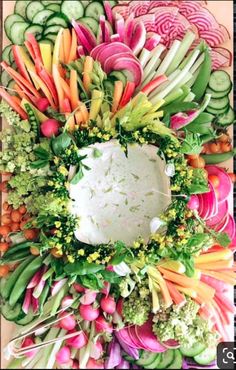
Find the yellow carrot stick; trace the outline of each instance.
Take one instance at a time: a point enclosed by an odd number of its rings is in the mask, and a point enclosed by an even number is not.
[[[195,267],[201,270],[220,270],[225,269],[232,268],[233,264],[233,258],[232,258],[228,260],[216,261],[213,263],[199,263],[195,264]]]
[[[175,260],[165,260],[161,262],[157,265],[163,268],[180,274],[184,273],[186,269],[184,265],[179,261]]]
[[[197,297],[197,293],[193,289],[180,286],[181,285],[177,285],[175,284],[176,289],[179,291],[192,298],[196,298]]]
[[[84,64],[83,79],[83,83],[85,90],[88,94],[89,91],[89,89],[91,82],[91,75],[93,68],[93,58],[89,56],[86,56],[85,59]]]
[[[195,287],[198,283],[198,281],[190,278],[184,275],[179,274],[166,270],[161,267],[157,266],[158,270],[163,274],[164,278],[185,287]]]
[[[215,289],[211,287],[203,282],[200,281],[197,286],[195,290],[198,292],[199,291],[206,293],[207,296],[208,294],[208,297],[212,297],[213,298],[215,294]]]
[[[232,270],[222,270],[224,269],[220,270],[217,272],[222,273],[226,276],[230,277],[234,279],[236,279],[236,273]]]
[[[64,55],[65,63],[68,63],[69,61],[71,47],[71,43],[72,39],[71,34],[69,29],[64,29],[63,34],[63,43]]]
[[[224,249],[226,250],[210,253],[206,253],[199,256],[194,259],[195,264],[200,263],[207,263],[217,261],[226,260],[232,258],[233,253],[232,252],[230,249]]]
[[[57,92],[58,96],[60,112],[63,112],[63,108],[64,92],[60,84],[60,74],[58,68],[59,67],[55,64],[53,64],[53,77]]]
[[[123,91],[123,82],[121,81],[115,81],[114,88],[113,100],[112,109],[111,108],[112,113],[115,113],[117,111],[120,101],[122,97]]]
[[[66,82],[61,76],[59,79],[59,81],[61,86],[63,91],[64,91],[65,96],[69,99],[70,99],[71,95],[70,96],[71,91],[70,88]]]
[[[149,267],[147,272],[150,277],[155,281],[153,282],[157,282],[160,287],[160,290],[163,297],[164,302],[166,307],[170,307],[173,303],[167,286],[165,281],[160,273],[155,268],[151,267]]]
[[[69,63],[73,61],[76,60],[77,56],[77,39],[76,34],[74,29],[72,29],[72,31],[71,46],[68,60],[68,64]]]
[[[53,64],[58,65],[60,61],[60,46],[62,42],[63,30],[63,28],[61,28],[58,33],[55,41],[53,52]]]
[[[79,97],[78,91],[77,76],[77,71],[75,70],[71,70],[70,73],[70,93],[71,99],[70,97],[71,102],[72,110],[74,110],[78,107]]]

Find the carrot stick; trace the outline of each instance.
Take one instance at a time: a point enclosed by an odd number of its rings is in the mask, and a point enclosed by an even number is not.
[[[166,280],[166,284],[169,291],[171,297],[175,304],[178,305],[182,306],[183,305],[186,303],[186,300],[184,295],[180,293],[173,283],[170,282]]]
[[[225,275],[225,274],[219,272],[204,270],[204,274],[210,276],[211,276],[219,280],[223,281],[228,284],[233,285],[235,285],[236,281],[236,279],[230,277]]]
[[[234,271],[230,270],[220,270],[216,272],[223,273],[225,275],[234,279],[236,279],[236,273]]]
[[[206,263],[197,263],[196,262],[195,267],[201,270],[220,270],[225,269],[232,268],[233,264],[233,260],[232,258],[228,260],[217,261]]]
[[[60,63],[64,63],[66,62],[64,48],[64,29],[63,31],[62,38],[59,49],[59,57]]]
[[[44,82],[37,76],[37,74],[32,71],[29,71],[30,75],[36,81],[47,98],[51,106],[55,109],[56,109],[56,106],[53,99],[51,94],[48,88]]]
[[[77,39],[76,34],[74,29],[72,29],[71,45],[68,61],[69,64],[72,61],[76,60],[77,56]]]
[[[70,92],[70,88],[66,82],[61,76],[59,80],[59,81],[63,91],[64,91],[65,96],[66,96],[69,100],[71,96],[70,94],[71,90]]]
[[[21,99],[20,98],[16,96],[12,96],[13,101],[20,106],[21,102]]]
[[[79,97],[78,91],[77,78],[77,71],[75,70],[71,70],[70,73],[70,98],[71,102],[72,110],[74,110],[78,107]]]
[[[64,92],[60,84],[60,76],[58,68],[59,67],[55,64],[53,64],[53,78],[55,83],[58,96],[59,104],[60,113],[61,112],[63,112],[63,108]]]
[[[90,74],[92,73],[93,67],[93,58],[89,56],[86,56],[85,59],[84,64],[83,81],[84,86],[85,90],[88,94],[89,90],[89,89],[91,82],[91,78]]]
[[[165,278],[173,282],[185,287],[195,287],[198,283],[198,281],[190,278],[184,275],[176,273],[166,270],[159,266],[158,265],[158,270],[163,274],[164,278]]]
[[[213,262],[217,261],[226,260],[231,259],[233,254],[231,250],[227,249],[225,249],[222,251],[216,252],[204,254],[194,258],[194,261],[196,264],[203,263]]]
[[[188,288],[178,285],[175,284],[176,289],[179,291],[192,298],[196,298],[197,297],[197,293],[192,288]]]
[[[206,284],[202,282],[199,282],[196,288],[194,289],[198,292],[202,292],[208,296],[208,298],[213,298],[215,294],[215,289]]]
[[[63,41],[64,55],[65,63],[69,63],[69,59],[70,55],[71,45],[72,39],[71,34],[69,29],[64,29],[63,36]]]
[[[123,91],[123,85],[122,81],[115,81],[114,88],[113,100],[112,109],[112,113],[115,113],[117,111],[120,101],[122,97]]]
[[[28,116],[24,110],[20,107],[20,105],[15,102],[12,98],[12,96],[7,93],[4,89],[0,88],[0,96],[16,111],[20,116],[24,120],[28,118]]]
[[[17,84],[16,85],[15,83],[14,88],[21,99],[25,99],[28,100],[28,98],[25,94]]]

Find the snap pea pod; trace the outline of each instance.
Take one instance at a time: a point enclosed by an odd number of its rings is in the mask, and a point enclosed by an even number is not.
[[[210,79],[211,71],[211,59],[208,47],[204,52],[205,56],[204,60],[200,68],[198,76],[191,90],[195,95],[195,99],[198,101],[202,98],[205,92]]]
[[[196,125],[192,123],[187,126],[186,125],[186,130],[187,130],[193,133],[197,133],[201,135],[205,135],[208,134],[213,133],[213,129],[212,128],[211,123],[199,125]]]
[[[191,124],[194,124],[199,125],[208,123],[213,121],[214,117],[214,115],[204,112],[202,112],[202,114],[201,112],[197,118],[193,120]]]
[[[8,252],[4,253],[4,258],[15,254],[17,252],[25,249],[30,247],[35,244],[37,244],[29,241],[25,241],[25,242],[15,244],[15,245],[10,246],[10,248],[6,251]]]
[[[43,306],[47,298],[49,291],[50,287],[48,282],[47,281],[40,296],[39,297],[39,310],[41,314],[43,311]]]
[[[202,155],[207,165],[208,164],[217,164],[222,163],[230,159],[236,155],[236,147],[235,149],[229,152],[223,153],[210,154],[206,154]]]
[[[194,102],[187,102],[175,103],[175,102],[168,105],[163,108],[165,112],[166,113],[173,114],[181,112],[190,111],[188,110],[196,109],[198,106],[198,104]]]
[[[26,111],[28,115],[29,122],[31,126],[32,130],[35,134],[37,139],[39,138],[39,126],[40,126],[38,118],[35,113],[31,106],[30,105],[26,103],[25,106]]]
[[[28,256],[30,255],[30,251],[28,250],[21,250],[21,251],[14,253],[14,254],[7,257],[5,257],[5,254],[1,259],[0,258],[1,262],[6,263],[20,261],[24,259]]]
[[[41,267],[43,260],[42,256],[37,256],[39,257],[34,258],[22,272],[18,278],[12,290],[9,298],[9,302],[11,306],[14,306],[20,298],[24,291],[25,291],[26,287],[30,280],[37,270]]]
[[[34,256],[30,256],[23,262],[12,272],[7,280],[3,290],[1,292],[3,298],[6,299],[10,296],[12,290],[19,277],[21,274],[31,262],[34,258]]]

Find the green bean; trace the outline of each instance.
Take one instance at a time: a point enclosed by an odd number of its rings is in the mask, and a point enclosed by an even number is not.
[[[25,242],[19,243],[11,246],[7,251],[8,252],[4,253],[4,258],[12,255],[19,251],[24,249],[27,248],[31,247],[34,243],[30,242],[31,241],[27,241]]]
[[[195,95],[195,99],[198,101],[202,98],[205,92],[210,78],[211,72],[211,59],[209,51],[209,49],[207,48],[204,53],[205,53],[205,58],[200,68],[198,76],[191,90]]]
[[[13,307],[20,298],[25,290],[27,285],[32,277],[35,273],[41,266],[43,261],[43,257],[39,256],[35,258],[34,258],[22,272],[18,278],[12,291],[11,292],[9,300],[9,304]]]
[[[208,164],[217,164],[222,163],[230,159],[234,156],[236,155],[236,147],[235,149],[229,152],[221,153],[210,154],[206,154],[202,155],[207,165]]]
[[[4,288],[1,293],[3,298],[6,299],[10,296],[12,290],[19,277],[21,274],[33,259],[35,257],[31,256],[28,258],[23,262],[12,272],[7,280],[5,285]]]
[[[12,255],[9,256],[5,258],[5,254],[0,260],[1,262],[6,263],[20,261],[24,259],[28,256],[30,255],[30,251],[28,250],[21,250],[23,251],[16,252]]]

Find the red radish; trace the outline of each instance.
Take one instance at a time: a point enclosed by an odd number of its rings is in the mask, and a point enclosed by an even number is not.
[[[96,359],[94,360],[98,360],[102,355],[103,351],[103,347],[100,341],[97,340],[96,343],[93,343],[92,346],[90,353],[91,358]]]
[[[108,296],[111,286],[111,284],[110,283],[106,281],[105,283],[104,281],[104,288],[101,289],[101,293],[105,294],[105,296]]]
[[[132,37],[135,26],[135,22],[134,15],[135,14],[131,13],[125,22],[124,39],[124,43],[129,46],[130,46],[130,44]]]
[[[132,38],[130,42],[130,46],[133,51],[134,55],[138,55],[144,46],[145,45],[146,37],[146,30],[144,25],[143,22],[140,21],[140,22],[136,24]]]
[[[91,305],[86,305],[80,304],[79,308],[79,312],[81,316],[84,320],[91,321],[93,321],[97,319],[99,315],[99,309],[97,308],[93,308],[93,306]]]
[[[95,324],[95,328],[98,333],[106,332],[107,333],[112,333],[113,331],[113,327],[111,323],[107,322],[103,316],[99,316],[96,320]]]
[[[120,15],[117,13],[116,12],[115,28],[116,32],[119,36],[120,41],[123,42],[124,42],[125,32],[125,25],[124,18]]]
[[[32,338],[28,337],[26,337],[23,342],[21,346],[21,348],[23,348],[31,346],[35,344],[34,340]],[[33,349],[28,351],[23,355],[29,358],[33,357],[38,351],[37,349]]]
[[[104,4],[103,4],[106,15],[107,18],[109,23],[112,25],[113,25],[113,19],[112,8],[109,2],[110,1],[104,1]]]
[[[72,367],[72,369],[79,369],[79,362],[77,360],[73,360]]]
[[[116,333],[117,334],[118,332],[118,339],[122,347],[123,347],[122,342],[121,344],[120,340],[126,344],[127,346],[132,348],[137,349],[137,341],[138,339],[139,343],[143,346],[141,347],[146,349],[146,346],[141,343],[137,337],[136,335],[134,342],[133,339],[129,333],[128,329],[127,328],[123,328]]]
[[[116,303],[113,297],[111,296],[106,296],[108,297],[103,297],[100,302],[100,303],[102,310],[108,314],[113,314],[116,310]]]
[[[94,358],[90,358],[87,363],[86,368],[89,369],[104,369],[104,365],[102,361],[103,360],[98,361],[93,359]]]
[[[75,336],[71,338],[66,339],[66,344],[71,347],[78,349],[82,348],[87,344],[88,340],[88,339],[85,333],[83,332],[81,332],[81,333],[76,336]],[[71,331],[68,334],[75,332],[75,330]]]
[[[58,352],[56,355],[56,361],[58,365],[66,364],[70,361],[71,353],[69,347],[65,346],[63,346]]]
[[[76,326],[76,321],[74,315],[65,316],[68,314],[65,312],[64,312],[59,315],[59,316],[61,319],[59,323],[60,327],[66,330],[73,330]]]
[[[96,300],[97,292],[92,291],[88,289],[84,292],[86,293],[80,298],[80,302],[84,305],[88,305],[92,304]]]
[[[136,345],[136,348],[144,349],[145,351],[145,346],[144,348],[142,344],[139,340],[135,332],[135,326],[131,326],[129,327],[128,328],[128,332],[129,336],[134,344]]]
[[[73,286],[76,291],[76,292],[81,293],[85,292],[85,288],[81,285],[77,283],[74,283]]]
[[[199,207],[199,200],[197,196],[195,195],[191,195],[189,200],[187,204],[187,207],[191,210],[197,210]]]
[[[152,321],[150,318],[146,323],[141,326],[136,326],[135,329],[136,334],[141,343],[145,346],[146,350],[154,352],[162,352],[166,351],[166,348],[161,345],[161,344],[153,333],[152,328]]]
[[[43,135],[44,136],[49,138],[53,136],[57,136],[59,133],[59,131],[60,125],[58,121],[54,119],[48,119],[42,123],[40,128]]]
[[[72,25],[76,31],[77,37],[81,45],[86,49],[89,54],[96,45],[96,39],[94,35],[91,30],[89,30],[86,26],[79,22],[77,22],[74,20],[72,20]]]
[[[26,291],[24,299],[22,306],[22,309],[25,314],[27,314],[31,305],[32,299],[32,295],[33,289],[26,289]]]
[[[116,308],[119,315],[122,316],[123,308],[123,300],[124,299],[120,298],[117,303],[117,307]]]
[[[82,45],[79,45],[77,48],[77,52],[79,57],[85,56],[85,54],[84,49]]]
[[[116,33],[116,34],[111,35],[110,40],[112,42],[120,42],[120,35]]]
[[[36,105],[39,111],[40,110],[42,112],[46,111],[46,110],[49,106],[49,102],[47,98],[39,98],[36,103]]]
[[[68,295],[64,297],[62,301],[61,306],[63,308],[67,308],[71,306],[74,300],[72,296],[70,295]]]

